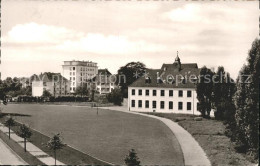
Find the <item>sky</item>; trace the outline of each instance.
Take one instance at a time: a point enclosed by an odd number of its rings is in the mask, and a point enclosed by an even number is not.
[[[100,69],[108,68],[114,75],[120,67],[125,65],[129,62],[136,61],[142,62],[149,68],[160,68],[163,63],[173,63],[178,50],[181,63],[197,63],[199,67],[206,66],[216,70],[218,66],[224,66],[226,71],[230,73],[233,78],[237,77],[239,70],[246,61],[247,54],[255,38],[259,37],[259,1],[211,1],[207,2],[201,1],[99,1],[51,1],[7,0],[1,2],[1,62],[0,69],[2,73],[2,79],[8,76],[13,77],[29,76],[43,72],[62,72],[63,61],[72,60],[81,60],[97,62]]]

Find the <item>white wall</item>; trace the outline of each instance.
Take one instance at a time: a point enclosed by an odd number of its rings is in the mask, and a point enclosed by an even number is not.
[[[200,113],[197,109],[197,102],[198,104],[197,95],[195,89],[191,89],[186,88],[182,89],[178,88],[150,88],[140,87],[142,88],[134,87],[136,88],[130,87],[128,89],[128,110],[132,111],[145,112],[151,112],[155,111],[155,112],[176,113],[180,113],[189,114],[200,115]],[[178,110],[178,102],[183,102],[183,108],[182,110]],[[165,104],[164,109],[160,109],[160,102],[164,100]],[[138,108],[138,100],[142,100],[142,108]],[[149,100],[149,108],[145,108],[145,100]],[[169,109],[169,101],[173,101],[173,109]],[[191,102],[191,110],[187,110],[187,102]],[[187,97],[187,92],[189,89],[192,93],[192,97]],[[135,108],[131,107],[131,101],[135,99]],[[152,107],[152,101],[156,101],[156,107],[154,110]],[[169,98],[169,90],[173,90],[173,96]],[[179,97],[179,90],[183,90],[183,97]],[[153,90],[157,90],[157,95],[153,97]],[[161,97],[161,90],[165,90],[165,95]],[[139,96],[138,91],[140,88],[142,91],[142,96]],[[149,90],[149,96],[146,96],[145,91],[145,90]],[[135,89],[135,94],[133,97],[132,94],[132,89]]]
[[[43,82],[41,81],[33,81],[32,84],[32,96],[37,97],[38,97],[42,96],[43,92]]]

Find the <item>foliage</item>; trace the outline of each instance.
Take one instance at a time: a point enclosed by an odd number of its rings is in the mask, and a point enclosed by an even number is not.
[[[259,96],[259,90],[260,60],[260,40],[256,39],[253,43],[247,59],[248,64],[243,66],[240,72],[240,76],[237,80],[237,90],[235,94],[235,100],[236,112],[235,117],[237,129],[233,134],[236,139],[237,137],[236,141],[238,145],[238,149],[242,150],[245,152],[249,152],[254,153],[256,157],[259,155]]]
[[[42,96],[42,97],[46,97],[47,98],[52,96],[52,95],[49,91],[45,90],[44,89]]]
[[[225,67],[220,66],[219,68],[218,66],[218,70],[216,73],[213,77],[214,82],[213,87],[213,94],[212,103],[215,110],[214,114],[216,119],[221,120],[226,120],[226,118],[229,118],[229,114],[228,111],[233,111],[229,109],[233,109],[234,107],[232,99],[235,92],[235,84],[233,79],[231,78],[229,73],[226,74],[224,68]]]
[[[75,91],[76,96],[77,95],[84,96],[88,96],[89,94],[89,92],[87,88],[88,88],[86,83],[85,82],[82,86],[78,86]]]
[[[8,127],[9,131],[9,140],[10,138],[10,133],[11,127],[15,125],[15,122],[13,118],[11,117],[9,117],[4,123],[4,125]]]
[[[50,150],[53,150],[54,154],[55,162],[55,166],[56,164],[56,154],[57,150],[58,150],[62,149],[65,145],[62,140],[61,136],[58,132],[58,134],[56,134],[51,138],[47,144],[47,148],[48,146]]]
[[[111,93],[107,94],[107,98],[110,103],[111,101],[114,105],[118,105],[120,106],[122,104],[123,100],[123,96],[120,89],[116,88],[114,89],[113,89]]]
[[[211,109],[212,100],[213,84],[212,80],[213,74],[213,72],[209,69],[204,66],[201,70],[200,72],[200,76],[199,81],[196,87],[197,97],[197,98],[199,102],[199,108],[198,108],[201,113],[203,117],[209,117]]]
[[[128,166],[140,166],[140,162],[138,157],[137,154],[134,149],[132,149],[128,152],[130,153],[126,156],[125,160],[125,164]]]
[[[26,143],[27,139],[31,137],[32,133],[29,127],[28,127],[24,124],[23,124],[18,128],[20,129],[18,133],[19,136],[23,138],[24,138],[24,150],[26,153]]]
[[[139,78],[145,73],[146,68],[145,64],[144,64],[140,62],[131,62],[121,67],[120,68],[118,71],[118,78],[117,80],[120,87],[121,85],[121,90],[123,94],[123,97],[127,98],[128,96],[128,86],[138,79]]]

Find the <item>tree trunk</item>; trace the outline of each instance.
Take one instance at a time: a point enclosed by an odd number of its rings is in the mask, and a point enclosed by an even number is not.
[[[55,165],[56,166],[56,150],[54,150],[54,153]]]
[[[10,125],[9,127],[9,140],[10,138]]]
[[[26,153],[26,138],[24,138],[24,150]]]

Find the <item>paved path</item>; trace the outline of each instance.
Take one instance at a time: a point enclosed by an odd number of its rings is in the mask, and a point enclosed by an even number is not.
[[[19,157],[11,148],[2,141],[2,139],[0,139],[0,165],[29,165]]]
[[[152,115],[144,114],[136,112],[128,111],[126,107],[102,107],[102,109],[106,109],[120,111],[128,113],[136,114],[140,115],[157,119],[161,121],[169,127],[174,134],[178,140],[182,149],[183,152],[185,165],[200,166],[211,166],[211,164],[204,151],[200,146],[196,140],[192,137],[192,135],[176,123],[171,120],[164,118],[159,117]]]
[[[34,145],[32,143],[28,142],[27,143],[27,152],[28,152],[39,159],[42,162],[47,165],[54,165],[55,161],[53,157],[50,156]],[[18,144],[24,148],[24,139],[18,136],[12,131],[11,132],[11,139],[12,139],[18,143]],[[0,130],[8,135],[8,128],[4,126],[4,125],[0,123]],[[6,162],[2,164],[10,165],[27,165],[25,164],[13,164],[12,161],[13,160],[6,160]],[[0,153],[0,159],[4,157],[10,156],[5,154]],[[57,165],[65,165],[65,164],[57,160],[56,161]],[[1,147],[0,149],[2,150]],[[2,165],[1,162],[0,164]]]

